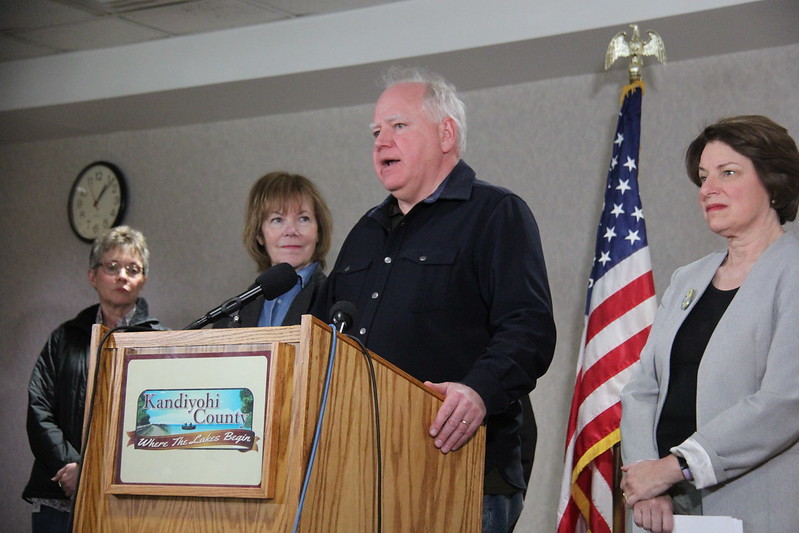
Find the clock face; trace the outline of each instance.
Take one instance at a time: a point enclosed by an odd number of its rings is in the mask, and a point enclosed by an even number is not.
[[[72,228],[78,237],[87,242],[91,242],[104,231],[119,224],[123,218],[127,199],[127,190],[124,178],[120,170],[112,164],[105,162],[95,162],[86,167],[77,177],[71,189],[68,205],[69,220]]]

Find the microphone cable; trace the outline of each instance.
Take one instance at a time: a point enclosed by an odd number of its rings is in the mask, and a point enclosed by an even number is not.
[[[373,409],[375,428],[375,439],[377,466],[376,471],[377,497],[376,495],[377,533],[382,532],[382,503],[383,499],[382,492],[382,456],[381,427],[379,409],[379,398],[373,361],[369,354],[368,350],[361,339],[352,335],[344,334],[350,339],[356,342],[360,348],[369,371],[370,383],[372,394]]]
[[[319,414],[315,430],[309,459],[302,487],[294,524],[292,531],[297,532],[312,471],[314,464],[320,438],[322,425],[326,409],[329,389],[337,346],[337,340],[336,329],[331,323],[332,339],[328,364],[325,377],[323,392],[320,405]]]
[[[375,424],[376,465],[376,482],[377,488],[376,509],[377,533],[382,532],[382,457],[381,429],[379,410],[379,401],[374,364],[364,343],[358,338],[348,334],[344,334],[359,345],[369,371],[370,387],[372,394],[373,412]],[[324,387],[317,424],[315,431],[311,452],[302,489],[294,525],[293,532],[297,533],[302,512],[305,498],[311,475],[321,433],[321,428],[328,398],[329,385],[331,380],[333,363],[337,346],[337,330],[334,324],[328,324],[331,328],[332,339],[328,365],[325,378]]]
[[[355,336],[346,334],[347,337],[357,343],[363,356],[369,372],[370,386],[372,396],[375,443],[376,465],[375,479],[376,487],[376,499],[375,503],[376,513],[377,532],[382,532],[382,510],[383,494],[382,449],[378,391],[377,386],[373,361],[365,345],[361,339]],[[342,335],[353,322],[358,309],[351,302],[342,300],[335,303],[331,309],[331,321],[340,328]]]

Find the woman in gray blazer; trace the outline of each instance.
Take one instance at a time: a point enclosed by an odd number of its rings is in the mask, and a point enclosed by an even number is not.
[[[636,524],[655,533],[672,531],[674,514],[724,515],[742,519],[745,533],[794,533],[799,530],[799,285],[799,240],[783,230],[784,223],[795,219],[799,205],[799,151],[786,129],[763,116],[742,116],[725,119],[706,128],[689,147],[685,158],[689,177],[699,188],[699,203],[709,229],[727,239],[727,248],[677,270],[660,304],[650,335],[633,376],[622,394],[622,447],[624,476],[621,485]]]
[[[248,198],[243,237],[245,247],[256,263],[259,271],[264,271],[276,264],[285,262],[294,267],[298,275],[298,285],[271,301],[261,296],[241,308],[236,315],[216,323],[214,327],[246,327],[295,325],[300,323],[301,316],[308,313],[321,284],[326,278],[324,274],[325,258],[331,244],[332,222],[330,211],[317,187],[306,177],[281,171],[269,173],[258,180],[251,189]]]

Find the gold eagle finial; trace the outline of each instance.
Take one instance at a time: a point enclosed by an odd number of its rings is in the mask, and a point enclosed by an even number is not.
[[[650,30],[646,31],[649,39],[646,43],[642,42],[637,24],[631,24],[633,31],[629,40],[624,32],[617,33],[609,43],[605,58],[605,70],[609,69],[616,60],[623,57],[631,57],[630,65],[628,69],[630,82],[640,81],[643,64],[643,56],[654,56],[662,63],[666,62],[665,44],[656,32]]]

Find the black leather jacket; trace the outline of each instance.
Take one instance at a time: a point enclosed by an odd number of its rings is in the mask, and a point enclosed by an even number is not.
[[[66,464],[80,461],[80,456],[87,378],[87,366],[92,327],[95,322],[99,303],[83,310],[74,318],[64,323],[52,332],[34,367],[28,389],[27,431],[30,446],[35,458],[30,478],[23,492],[22,498],[66,499],[64,492],[51,478]],[[155,330],[164,330],[156,320],[149,316],[147,302],[139,297],[136,311],[129,324],[134,325],[150,320],[145,326]]]

